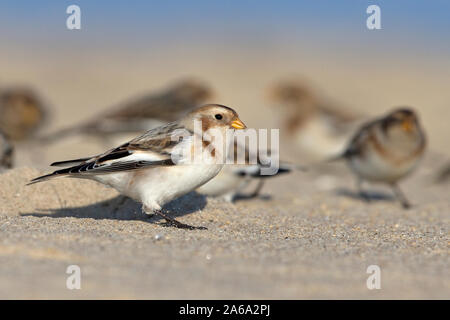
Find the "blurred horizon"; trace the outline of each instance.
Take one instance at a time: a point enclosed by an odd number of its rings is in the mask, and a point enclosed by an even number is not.
[[[200,0],[187,1],[94,1],[61,1],[57,3],[49,0],[34,2],[20,1],[1,1],[0,6],[0,38],[3,42],[8,41],[8,46],[24,47],[28,44],[44,50],[57,48],[66,49],[86,46],[92,48],[117,48],[117,41],[141,49],[157,48],[162,45],[188,44],[192,42],[213,45],[237,44],[241,46],[260,46],[290,44],[294,41],[309,41],[311,45],[325,45],[324,41],[329,41],[331,45],[351,46],[349,48],[361,48],[366,45],[370,45],[369,52],[381,53],[375,47],[382,45],[393,46],[398,49],[415,49],[420,52],[424,45],[431,46],[431,52],[438,54],[443,50],[450,50],[450,43],[446,41],[450,27],[448,16],[450,9],[450,2],[441,0],[412,2],[404,0],[394,1],[299,1],[287,0],[278,2],[263,0],[229,1],[225,3]],[[80,5],[82,20],[82,30],[72,31],[65,29],[66,8],[72,4]],[[381,9],[382,30],[372,31],[364,27],[367,18],[366,9],[370,4],[378,4]]]

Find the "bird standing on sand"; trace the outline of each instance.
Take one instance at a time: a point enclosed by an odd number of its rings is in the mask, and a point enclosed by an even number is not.
[[[13,148],[5,134],[3,134],[0,130],[0,172],[4,171],[4,170],[12,168],[13,164]]]
[[[219,197],[228,202],[233,202],[248,185],[255,181],[257,182],[256,187],[251,193],[242,197],[247,199],[257,197],[262,189],[266,178],[275,177],[288,172],[300,167],[283,162],[278,163],[278,169],[274,175],[262,175],[262,169],[265,168],[270,167],[270,163],[266,164],[262,162],[259,156],[255,156],[256,163],[251,163],[250,154],[249,149],[240,145],[235,141],[234,146],[233,159],[230,159],[231,164],[226,164],[215,178],[203,185],[199,187],[196,191],[207,196],[215,197]],[[237,164],[237,156],[239,151],[243,152],[244,156],[244,164]]]
[[[286,164],[287,165],[280,164],[278,171],[275,175],[261,175],[261,164],[247,165],[237,165],[229,164],[224,166],[218,175],[213,179],[198,188],[196,191],[207,196],[218,197],[224,198],[223,199],[228,202],[233,202],[239,196],[241,191],[248,186],[251,182],[255,181],[257,182],[256,187],[250,194],[241,196],[244,198],[255,198],[260,194],[266,178],[274,177],[284,173],[292,172],[292,167]]]
[[[54,177],[63,176],[91,179],[115,188],[121,193],[143,204],[143,211],[148,214],[156,214],[164,218],[171,225],[181,228],[198,228],[181,223],[162,212],[162,206],[172,200],[178,197],[188,193],[216,176],[222,168],[224,163],[223,158],[226,149],[223,144],[218,146],[219,140],[208,138],[207,133],[211,130],[218,132],[225,138],[228,129],[245,129],[246,127],[233,109],[220,105],[206,105],[191,112],[179,121],[168,124],[148,131],[144,134],[118,147],[97,156],[81,159],[52,163],[53,166],[73,166],[33,179],[31,183],[43,181]],[[197,132],[195,124],[201,122],[201,132]],[[199,145],[205,147],[199,152],[193,149]]]
[[[412,172],[419,162],[424,153],[426,145],[426,140],[424,132],[414,111],[408,108],[400,108],[391,112],[385,116],[363,125],[353,138],[345,151],[340,157],[346,159],[349,166],[356,175],[358,179],[358,188],[361,195],[367,199],[369,199],[368,195],[362,191],[361,185],[363,181],[369,181],[385,183],[391,186],[396,196],[401,202],[404,208],[409,208],[411,205],[396,183]]]
[[[306,85],[300,81],[284,81],[276,85],[271,91],[270,95],[276,106],[279,112],[283,116],[281,127],[283,136],[301,151],[303,156],[314,162],[328,159],[341,153],[356,126],[360,116],[346,110],[340,109],[321,99]]]

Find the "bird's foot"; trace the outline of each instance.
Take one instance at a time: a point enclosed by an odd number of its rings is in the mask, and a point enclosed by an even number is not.
[[[359,195],[361,199],[365,202],[369,203],[373,200],[372,199],[369,193],[362,191],[358,193],[360,194]]]
[[[167,219],[166,217],[166,221],[165,225],[182,229],[195,230],[207,230],[207,228],[202,226],[193,226],[186,224],[180,222],[174,219]]]
[[[194,230],[207,230],[207,228],[205,227],[199,226],[199,227],[186,224],[180,222],[175,219],[172,218],[167,215],[161,210],[151,211],[147,209],[146,211],[144,208],[144,212],[145,212],[149,215],[157,215],[160,217],[165,219],[166,221],[167,222],[162,225],[183,229]]]

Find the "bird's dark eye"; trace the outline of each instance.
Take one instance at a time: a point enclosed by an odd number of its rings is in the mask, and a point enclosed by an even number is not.
[[[220,114],[216,114],[215,117],[217,120],[220,120],[224,117]]]

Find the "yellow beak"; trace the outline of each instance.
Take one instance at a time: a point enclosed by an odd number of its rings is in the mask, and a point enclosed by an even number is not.
[[[231,124],[232,127],[236,129],[245,129],[247,128],[245,124],[239,119],[235,119],[237,120],[234,120]]]
[[[413,127],[413,125],[412,121],[408,120],[404,120],[402,124],[402,128],[403,130],[408,132],[412,131]]]

